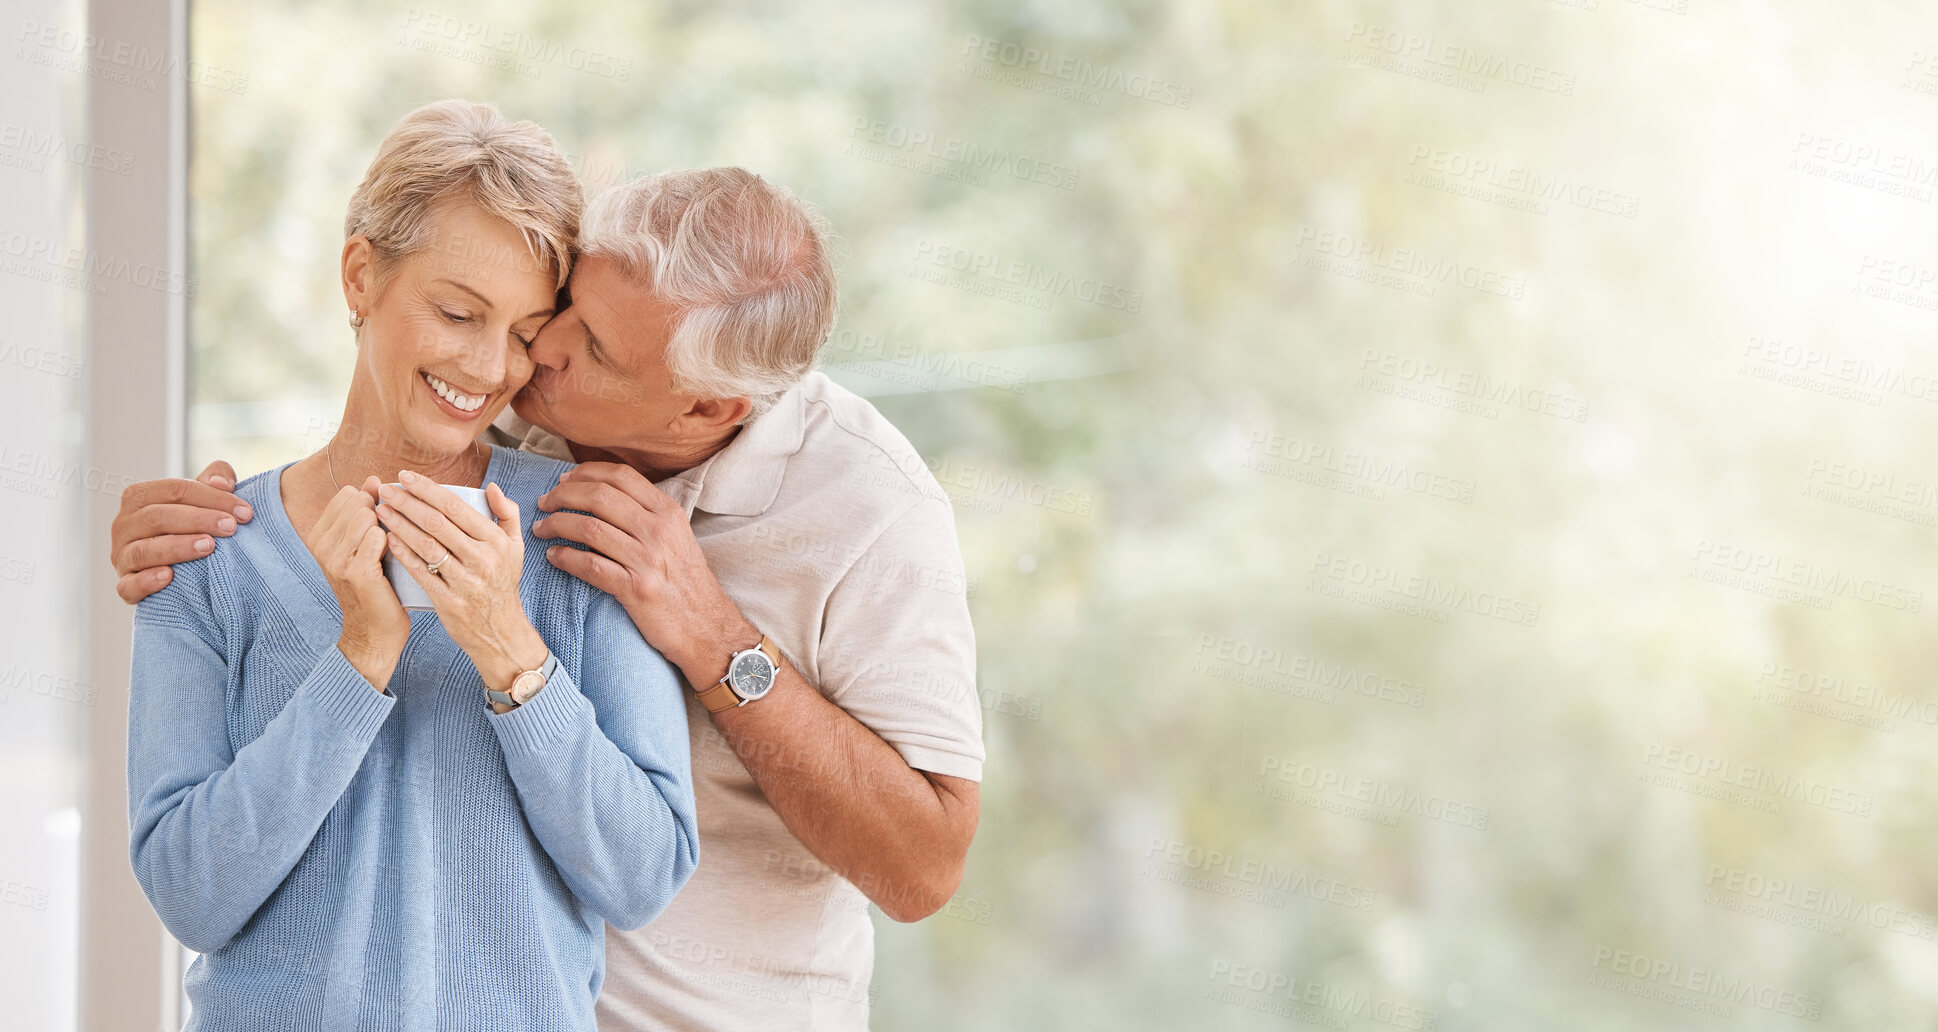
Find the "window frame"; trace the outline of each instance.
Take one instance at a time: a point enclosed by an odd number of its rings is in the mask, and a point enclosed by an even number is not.
[[[128,849],[126,760],[128,683],[133,610],[116,595],[114,577],[96,559],[86,567],[85,676],[100,689],[87,721],[80,857],[80,913],[77,1018],[83,1032],[180,1028],[186,1012],[181,980],[186,952],[163,930],[133,876]],[[187,271],[188,0],[86,0],[87,34],[114,44],[91,48],[86,89],[88,139],[143,156],[129,171],[88,170],[83,181],[86,253],[179,273]],[[185,474],[187,287],[158,291],[115,278],[87,298],[84,317],[88,359],[85,395],[86,467],[112,484]],[[102,63],[122,44],[165,59],[154,90],[124,85]],[[86,540],[105,544],[119,502],[115,491],[87,491]]]

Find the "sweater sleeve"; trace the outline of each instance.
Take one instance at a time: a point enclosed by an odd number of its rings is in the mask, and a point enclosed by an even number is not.
[[[587,609],[580,677],[576,683],[561,664],[535,698],[519,708],[487,717],[499,738],[527,821],[564,881],[580,899],[616,928],[629,929],[645,925],[668,904],[698,864],[698,839],[684,696],[677,673],[642,637],[621,606],[607,594],[596,592]]]
[[[166,928],[183,944],[202,953],[218,949],[232,939],[284,881],[352,779],[396,699],[375,691],[336,648],[329,648],[258,738],[233,751],[226,722],[229,670],[206,596],[198,597],[180,579],[138,606],[133,637],[129,724],[128,771],[132,865],[137,879]]]

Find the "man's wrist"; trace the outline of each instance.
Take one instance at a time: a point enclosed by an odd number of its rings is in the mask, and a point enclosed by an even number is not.
[[[735,608],[730,608],[717,617],[689,630],[670,651],[666,657],[679,667],[693,689],[702,691],[717,683],[726,675],[732,654],[757,645],[762,633]]]

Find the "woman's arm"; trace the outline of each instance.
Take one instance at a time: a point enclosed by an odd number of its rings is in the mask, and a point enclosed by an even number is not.
[[[611,924],[624,930],[644,925],[660,913],[689,877],[698,861],[698,839],[683,688],[673,668],[646,644],[623,609],[608,595],[596,592],[587,612],[580,680],[576,683],[561,666],[530,703],[488,719],[500,739],[527,821],[569,888]]]
[[[146,895],[169,932],[189,948],[205,953],[227,944],[283,882],[349,784],[395,700],[376,691],[336,648],[328,649],[261,736],[238,751],[230,750],[225,699],[228,670],[198,577],[189,574],[142,602],[136,613],[130,699],[128,766],[132,866]]]

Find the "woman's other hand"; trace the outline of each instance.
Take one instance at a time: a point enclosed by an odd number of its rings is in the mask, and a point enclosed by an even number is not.
[[[542,666],[548,649],[523,610],[519,587],[525,553],[519,507],[494,483],[484,489],[493,518],[483,516],[445,488],[408,470],[400,474],[401,487],[383,485],[376,515],[389,530],[389,548],[430,597],[447,633],[471,658],[488,688],[507,691],[519,673]],[[427,567],[432,561],[439,564],[435,574]]]
[[[339,489],[326,506],[311,537],[311,549],[338,602],[343,618],[338,650],[380,693],[385,689],[410,633],[410,619],[381,567],[386,535],[377,523],[375,495],[376,477],[370,477],[362,489],[347,486]]]

